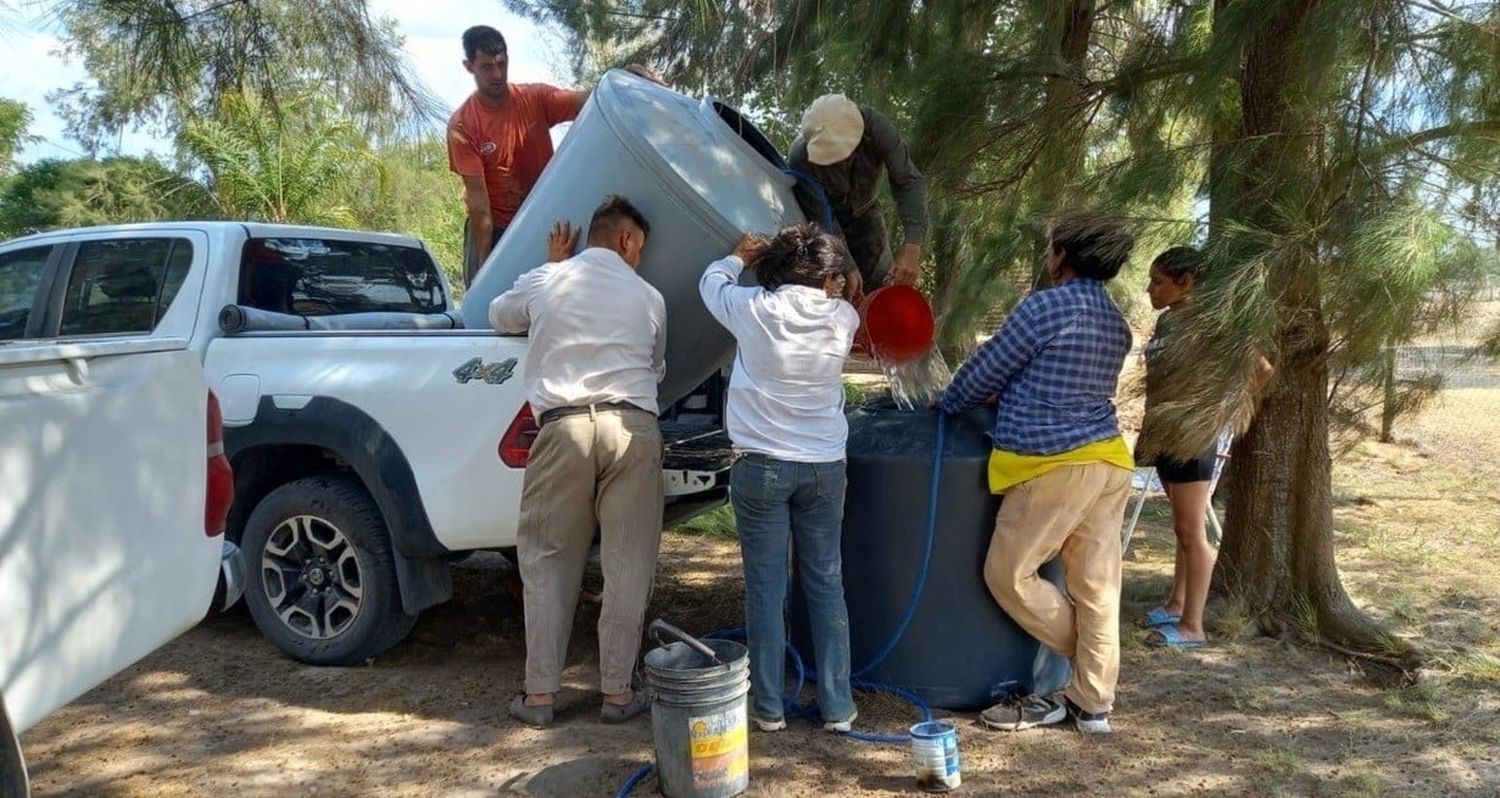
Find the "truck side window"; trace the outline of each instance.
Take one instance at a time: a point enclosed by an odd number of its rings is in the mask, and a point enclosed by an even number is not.
[[[307,316],[319,316],[366,312],[441,313],[448,309],[442,282],[433,259],[421,248],[382,243],[298,238],[269,238],[248,240],[242,253],[240,304],[262,310]]]
[[[192,244],[183,238],[133,238],[84,242],[79,247],[66,291],[59,335],[66,336],[147,333],[152,331],[170,306],[185,279],[192,260]]]
[[[52,250],[51,246],[44,246],[11,251],[0,256],[0,341],[20,339],[25,333],[37,293],[41,287],[46,265]]]

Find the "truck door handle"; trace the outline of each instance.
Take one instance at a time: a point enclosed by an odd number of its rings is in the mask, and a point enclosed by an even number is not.
[[[71,357],[65,360],[70,379],[76,384],[81,386],[86,382],[89,374],[89,366],[87,360],[83,358]]]

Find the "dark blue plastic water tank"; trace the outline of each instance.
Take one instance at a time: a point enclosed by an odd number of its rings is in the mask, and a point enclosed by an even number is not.
[[[935,539],[926,585],[911,624],[890,656],[864,679],[913,689],[934,707],[961,710],[982,708],[1017,691],[1031,691],[1038,644],[1001,610],[984,583],[982,570],[1000,501],[986,485],[994,411],[987,408],[948,418]],[[849,414],[848,485],[842,544],[844,581],[850,621],[853,668],[858,669],[872,660],[891,637],[908,606],[921,564],[926,530],[937,417],[933,411],[901,411],[886,403],[874,403]],[[811,661],[812,651],[800,590],[793,588],[792,638],[800,653]],[[1064,664],[1056,661],[1047,670],[1047,689],[1055,689]],[[1061,567],[1054,561],[1042,571],[1052,581],[1061,582]]]

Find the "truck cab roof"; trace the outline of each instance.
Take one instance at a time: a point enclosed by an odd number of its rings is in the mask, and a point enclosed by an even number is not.
[[[248,238],[326,238],[420,248],[425,247],[421,240],[411,236],[387,232],[361,231],[323,227],[253,222],[221,221],[160,221],[152,222],[63,229],[39,233],[13,240],[14,243],[45,243],[67,238],[125,233],[140,233],[170,230],[185,230],[200,231],[212,237],[241,236]]]

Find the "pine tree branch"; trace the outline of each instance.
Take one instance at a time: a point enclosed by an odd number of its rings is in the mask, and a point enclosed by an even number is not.
[[[1455,137],[1473,135],[1488,137],[1500,137],[1500,119],[1488,119],[1466,122],[1459,122],[1432,128],[1399,138],[1392,142],[1388,142],[1380,149],[1394,151],[1402,149],[1414,149],[1433,142]]]
[[[1434,0],[1430,2],[1420,2],[1420,0],[1415,0],[1409,3],[1412,7],[1428,11],[1455,22],[1471,26],[1485,33],[1492,33],[1487,27],[1476,21],[1465,17],[1448,8],[1442,6]]]
[[[1500,139],[1500,119],[1486,119],[1463,122],[1456,122],[1405,135],[1397,135],[1361,153],[1355,153],[1340,164],[1331,175],[1336,182],[1342,182],[1352,170],[1360,166],[1366,159],[1377,160],[1404,152],[1419,152],[1427,144],[1464,136],[1494,137]]]

